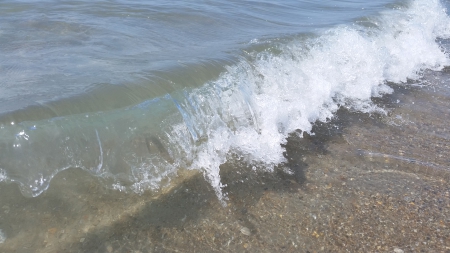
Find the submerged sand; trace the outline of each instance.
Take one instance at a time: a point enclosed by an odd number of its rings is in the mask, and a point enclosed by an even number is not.
[[[400,252],[450,252],[450,130],[450,99],[449,74],[445,71],[428,76],[426,87],[407,88],[397,85],[395,94],[375,101],[390,110],[387,116],[355,113],[342,109],[331,122],[314,126],[314,137],[304,133],[301,139],[293,133],[286,146],[287,163],[279,166],[274,172],[260,172],[236,161],[224,164],[221,169],[222,183],[227,185],[223,190],[228,196],[227,206],[223,207],[201,173],[193,171],[181,171],[171,186],[156,193],[147,193],[141,196],[105,189],[97,180],[81,170],[71,169],[58,174],[47,191],[40,196],[32,199],[22,197],[15,184],[0,184],[0,229],[6,239],[0,245],[0,252]]]

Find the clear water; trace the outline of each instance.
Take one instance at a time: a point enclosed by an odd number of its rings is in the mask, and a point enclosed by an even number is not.
[[[287,251],[272,242],[289,243],[288,247],[316,250],[325,245],[332,251],[347,249],[335,240],[326,241],[327,224],[344,214],[342,224],[361,214],[354,208],[374,200],[373,207],[397,205],[407,198],[401,214],[375,210],[374,217],[360,216],[363,221],[351,227],[362,237],[354,251],[394,250],[374,240],[386,241],[406,233],[399,230],[383,239],[384,230],[376,230],[382,222],[392,216],[392,225],[408,216],[415,220],[406,224],[405,228],[440,228],[424,234],[433,240],[448,231],[448,186],[448,116],[449,78],[450,20],[446,11],[449,1],[426,0],[396,1],[172,1],[1,1],[0,10],[0,252],[120,252],[138,250],[142,252],[181,251],[253,251]],[[432,244],[418,244],[396,240],[395,245],[413,251],[422,247],[434,249]],[[364,229],[365,221],[376,236],[369,240]],[[360,197],[361,192],[387,197]],[[286,220],[265,219],[272,215]],[[422,208],[417,218],[414,206]],[[209,241],[214,234],[215,245]]]
[[[383,109],[373,104],[370,98],[393,92],[386,82],[404,83],[409,79],[417,79],[424,69],[439,70],[450,63],[448,54],[437,40],[450,37],[449,19],[442,4],[438,0],[417,1],[283,1],[275,3],[260,1],[154,1],[145,3],[130,1],[93,2],[89,1],[3,1],[0,10],[0,68],[3,74],[0,83],[0,180],[7,182],[16,182],[25,196],[37,196],[46,190],[55,175],[68,168],[80,168],[101,179],[105,186],[121,191],[141,193],[161,188],[181,169],[201,170],[223,202],[227,199],[221,192],[220,167],[232,153],[257,169],[269,170],[285,161],[283,144],[289,134],[297,130],[309,132],[316,121],[328,121],[342,105],[356,111],[385,113]]]

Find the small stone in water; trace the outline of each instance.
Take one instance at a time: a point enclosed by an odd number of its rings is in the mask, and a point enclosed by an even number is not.
[[[241,233],[243,233],[243,234],[248,236],[251,235],[251,232],[249,228],[245,227],[244,227],[240,229]]]
[[[49,235],[53,235],[57,232],[57,228],[55,227],[53,228],[48,229],[48,233]]]

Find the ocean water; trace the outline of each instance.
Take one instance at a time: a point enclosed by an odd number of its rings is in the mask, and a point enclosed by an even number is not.
[[[0,184],[17,186],[23,196],[34,198],[47,191],[54,177],[70,169],[83,170],[98,186],[119,194],[136,195],[157,192],[174,183],[183,171],[200,171],[220,202],[226,207],[229,196],[222,190],[227,186],[221,178],[221,166],[228,162],[241,162],[255,171],[271,172],[279,165],[288,162],[285,146],[289,135],[314,135],[313,127],[316,123],[332,121],[340,109],[371,115],[388,115],[389,110],[383,103],[383,97],[394,92],[394,87],[415,87],[420,84],[426,71],[439,74],[450,62],[450,19],[447,13],[448,1],[428,0],[394,1],[286,1],[273,2],[260,1],[2,1],[0,5],[0,165]],[[76,174],[63,177],[69,184],[78,181]],[[0,244],[7,238],[0,230]]]
[[[24,196],[35,197],[45,191],[56,174],[70,168],[80,168],[99,178],[104,186],[120,191],[140,193],[156,190],[168,184],[180,169],[200,170],[216,191],[218,198],[224,201],[219,166],[233,155],[258,169],[269,170],[285,161],[283,144],[289,134],[299,130],[309,133],[314,122],[331,120],[340,106],[366,113],[387,113],[383,108],[372,103],[372,98],[394,92],[388,83],[406,84],[407,80],[418,80],[425,69],[439,70],[450,63],[446,47],[450,33],[450,21],[443,2],[435,0],[410,1],[282,1],[277,3],[245,1],[155,1],[144,3],[132,1],[3,1],[0,10],[0,67],[2,74],[0,85],[0,172],[2,183],[16,182]]]
[[[8,249],[15,250],[27,236],[24,227],[34,235],[22,252],[32,252],[41,246],[44,234],[33,231],[48,221],[47,212],[61,215],[57,227],[46,230],[45,245],[61,227],[69,227],[70,208],[61,211],[60,200],[66,198],[119,198],[131,208],[144,201],[138,197],[165,191],[199,172],[207,186],[199,186],[199,196],[210,187],[216,200],[224,207],[230,203],[229,192],[233,193],[230,175],[243,173],[242,167],[249,168],[252,173],[274,173],[281,165],[290,163],[286,147],[296,150],[287,139],[315,135],[319,124],[351,121],[337,112],[385,117],[390,125],[402,128],[407,116],[390,118],[393,97],[402,89],[419,89],[430,86],[443,91],[441,101],[448,99],[448,67],[450,63],[450,19],[447,13],[448,1],[426,0],[336,1],[158,1],[1,1],[0,6],[0,173],[1,200],[10,202],[0,203],[0,244],[11,245]],[[415,161],[391,150],[384,154],[361,150],[358,155],[375,159],[392,159],[447,171],[448,154],[440,154],[436,161]],[[34,213],[45,218],[25,224],[21,218],[4,218],[16,211],[23,217]],[[429,127],[433,136],[448,140],[448,130]],[[53,187],[61,192],[71,191],[63,196],[48,192]],[[184,222],[186,216],[174,214],[176,218]],[[445,115],[449,115],[447,108],[437,108]],[[80,213],[86,211],[81,207],[71,206]],[[101,209],[119,209],[105,204]],[[249,228],[240,231],[244,234],[251,234]],[[21,197],[13,194],[19,188]],[[241,164],[232,169],[229,164]],[[403,104],[404,97],[395,103]]]

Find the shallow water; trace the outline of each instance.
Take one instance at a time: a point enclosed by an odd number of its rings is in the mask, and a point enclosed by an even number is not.
[[[221,168],[221,177],[227,199],[225,208],[219,201],[214,190],[201,173],[194,171],[180,172],[170,186],[153,193],[147,192],[142,195],[127,194],[104,188],[98,179],[80,169],[69,169],[57,175],[46,192],[35,198],[24,198],[14,184],[2,184],[0,226],[6,239],[0,246],[3,252],[121,252],[128,251],[151,252],[191,252],[202,251],[227,252],[234,251],[263,252],[284,251],[289,252],[324,251],[392,251],[449,250],[447,237],[450,232],[450,169],[448,137],[448,117],[441,117],[449,108],[450,74],[445,72],[427,72],[420,88],[393,84],[395,93],[380,100],[389,115],[357,113],[341,109],[334,120],[325,124],[316,124],[312,131],[315,135],[304,134],[302,139],[293,134],[288,140],[285,154],[287,161],[271,172],[256,170],[239,161],[225,163]]]
[[[448,124],[450,88],[448,65],[448,18],[437,1],[386,4],[377,2],[363,11],[359,2],[299,3],[320,10],[320,19],[309,27],[297,27],[303,20],[293,16],[298,9],[272,4],[270,9],[239,3],[208,2],[199,5],[186,3],[177,7],[161,5],[149,6],[119,2],[107,6],[74,1],[50,7],[51,3],[8,3],[10,15],[0,18],[1,22],[12,26],[0,33],[3,40],[12,38],[5,31],[13,31],[16,24],[8,19],[23,18],[19,13],[48,13],[29,23],[50,32],[79,31],[52,23],[62,13],[75,11],[75,19],[81,12],[96,16],[92,22],[118,19],[133,27],[151,11],[162,22],[170,22],[170,32],[178,33],[176,14],[188,19],[206,18],[220,21],[231,13],[247,20],[239,27],[240,19],[208,26],[215,33],[204,32],[209,39],[200,39],[196,34],[185,35],[193,50],[168,43],[167,59],[148,60],[145,54],[118,51],[106,67],[89,68],[71,73],[85,80],[107,77],[117,81],[73,83],[74,93],[66,93],[60,84],[54,90],[44,82],[38,86],[57,99],[25,98],[40,95],[25,86],[17,85],[24,93],[7,88],[25,75],[25,70],[11,70],[0,87],[7,90],[0,99],[24,98],[25,104],[4,102],[0,134],[0,252],[206,252],[392,251],[449,250],[450,209]],[[48,38],[38,37],[40,47],[20,47],[38,55],[50,48],[61,50],[81,50],[80,59],[94,54],[101,58],[112,50],[97,51],[89,39],[78,48],[56,35],[57,44],[46,44]],[[110,27],[135,36],[118,36],[117,41],[103,38],[99,47],[136,43],[136,32],[112,24],[98,24],[103,31],[88,35],[98,39]],[[241,28],[232,39],[222,42],[228,26]],[[45,60],[41,67],[31,63],[29,70],[46,76]],[[8,63],[16,50],[0,57],[0,64]],[[270,23],[262,29],[253,30],[256,21]],[[183,35],[165,33],[164,27],[158,31],[173,39]],[[128,65],[127,59],[146,58],[146,65],[133,60]],[[208,7],[209,15],[190,12]],[[210,44],[213,39],[220,41],[219,50]],[[134,17],[126,22],[122,10]],[[285,18],[273,14],[278,11],[286,11]],[[234,10],[225,14],[223,4]],[[50,51],[48,61],[61,60],[53,57]],[[134,74],[143,77],[141,84]]]
[[[228,199],[225,208],[218,200],[214,190],[201,174],[195,171],[181,171],[171,185],[158,193],[138,195],[128,194],[106,189],[100,181],[79,169],[70,169],[58,174],[46,192],[35,198],[24,198],[14,184],[1,185],[1,206],[0,225],[7,239],[0,246],[3,252],[113,252],[136,251],[142,252],[247,251],[287,252],[310,251],[392,251],[399,248],[405,251],[434,250],[448,250],[450,246],[448,239],[450,231],[450,190],[449,186],[450,170],[448,136],[448,117],[442,117],[442,113],[448,113],[450,98],[450,74],[445,71],[427,73],[423,87],[393,86],[396,92],[382,101],[389,113],[388,117],[377,114],[369,115],[341,110],[333,121],[313,127],[314,137],[307,134],[302,138],[292,135],[287,142],[285,155],[288,161],[277,168],[274,173],[255,170],[238,161],[225,163],[221,168],[221,176]]]

